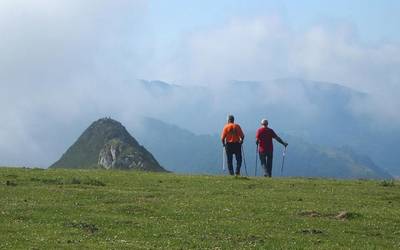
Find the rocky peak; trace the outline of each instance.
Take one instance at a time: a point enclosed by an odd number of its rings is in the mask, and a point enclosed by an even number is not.
[[[129,133],[121,123],[110,118],[101,118],[90,125],[78,139],[57,162],[50,167],[83,168],[101,167],[107,169],[133,169],[155,171],[165,171],[154,158],[153,155],[137,142]]]

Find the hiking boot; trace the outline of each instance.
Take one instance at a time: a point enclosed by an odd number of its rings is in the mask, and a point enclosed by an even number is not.
[[[236,177],[240,177],[240,173],[236,173],[235,175]]]

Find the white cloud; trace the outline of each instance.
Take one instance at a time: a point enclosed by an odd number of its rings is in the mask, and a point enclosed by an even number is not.
[[[390,43],[383,41],[378,41],[374,44],[366,44],[358,38],[356,28],[350,24],[324,25],[315,25],[305,32],[295,32],[277,17],[262,17],[250,19],[236,19],[223,25],[209,30],[194,32],[184,39],[182,48],[177,52],[176,58],[180,59],[166,66],[160,75],[168,79],[176,79],[180,82],[191,82],[210,85],[234,79],[245,80],[266,80],[283,77],[295,77],[337,83],[364,92],[371,94],[376,102],[362,103],[363,109],[355,108],[355,111],[370,115],[381,122],[390,121],[400,124],[400,112],[396,111],[400,103],[400,43]]]
[[[20,83],[25,82],[29,85],[36,81],[40,80],[41,84],[46,83],[54,84],[67,82],[72,79],[87,75],[101,74],[104,70],[122,73],[127,73],[141,62],[130,60],[137,55],[146,41],[141,40],[145,7],[140,1],[79,1],[75,0],[67,1],[61,1],[39,0],[40,1],[2,1],[0,8],[0,31],[3,36],[0,42],[0,63],[1,67],[0,76],[2,80],[14,80]],[[117,66],[114,61],[118,61]]]
[[[68,133],[58,134],[54,131],[62,131],[75,121],[82,119],[82,125],[89,119],[93,119],[109,111],[98,103],[109,103],[102,93],[113,89],[112,80],[131,79],[136,77],[141,67],[145,67],[144,55],[150,54],[151,48],[145,35],[146,23],[147,1],[137,0],[132,1],[126,0],[117,1],[97,0],[80,1],[76,0],[53,1],[49,0],[14,0],[0,2],[0,62],[0,111],[2,115],[0,126],[0,158],[4,164],[25,164],[29,158],[29,164],[42,165],[49,162],[49,158],[54,157],[49,151],[53,150],[57,136],[62,137]]]
[[[234,79],[270,79],[284,75],[287,71],[286,61],[288,56],[281,57],[290,42],[290,34],[282,26],[282,24],[277,17],[266,19],[263,18],[251,20],[245,20],[235,19],[224,26],[220,26],[212,30],[200,32],[195,32],[189,35],[183,43],[184,44],[176,57],[180,59],[172,63],[172,69],[167,66],[167,72],[172,75],[165,74],[165,78],[177,79],[180,82],[195,82],[199,84],[203,84],[209,82],[221,82]]]
[[[135,114],[144,114],[167,120],[171,114],[182,114],[174,122],[183,122],[194,116],[199,120],[204,119],[214,126],[219,123],[214,117],[224,111],[227,96],[223,96],[224,87],[214,92],[215,96],[207,96],[208,104],[201,103],[204,96],[197,98],[195,92],[188,95],[176,94],[164,98],[148,96],[131,84],[136,78],[164,79],[183,84],[204,84],[218,87],[227,80],[265,80],[291,76],[336,82],[374,94],[374,99],[366,104],[355,106],[357,112],[396,121],[400,124],[400,116],[397,112],[399,91],[400,45],[384,43],[374,46],[365,46],[349,27],[330,28],[315,26],[305,33],[296,33],[276,16],[250,19],[236,19],[208,30],[194,31],[182,40],[178,52],[172,52],[160,62],[155,60],[151,32],[164,32],[147,26],[148,10],[147,1],[67,0],[62,1],[42,0],[12,0],[0,2],[0,99],[0,111],[2,115],[0,126],[0,164],[16,164],[45,165],[54,161],[93,120],[110,115],[124,121],[133,121]],[[298,102],[304,99],[298,92],[283,93],[271,86],[269,90],[284,96],[275,100]],[[301,111],[311,118],[316,111],[303,106]],[[188,107],[203,107],[202,112],[195,114]],[[241,105],[250,100],[238,97],[235,103]]]

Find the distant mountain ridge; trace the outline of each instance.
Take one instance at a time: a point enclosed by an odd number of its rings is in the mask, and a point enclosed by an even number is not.
[[[153,116],[199,134],[211,134],[218,133],[228,113],[233,113],[240,124],[248,130],[255,130],[261,118],[267,118],[273,127],[299,138],[303,138],[312,144],[336,148],[348,145],[358,154],[367,155],[381,167],[396,175],[400,175],[400,156],[397,152],[397,146],[400,142],[400,130],[392,127],[386,129],[384,124],[377,125],[378,120],[363,111],[373,102],[368,94],[336,83],[321,82],[294,78],[282,78],[268,81],[232,81],[215,87],[211,86],[199,87],[172,85],[165,82],[147,81],[140,83],[147,86],[144,90],[166,103],[170,100],[174,100],[175,105],[170,109]],[[207,120],[207,127],[203,122]]]
[[[153,118],[144,118],[141,122],[140,128],[135,128],[136,135],[145,146],[151,150],[160,161],[167,169],[175,172],[186,173],[222,174],[222,147],[220,142],[219,135],[198,135],[174,125],[168,124]],[[287,135],[282,135],[289,143],[284,170],[284,176],[324,177],[339,178],[392,178],[390,174],[376,166],[368,157],[357,154],[350,147],[339,148],[323,147],[309,143],[301,139]],[[254,175],[255,159],[255,144],[250,131],[246,135],[244,146],[244,154],[249,175]],[[281,145],[275,144],[273,175],[279,175],[282,157]],[[258,174],[262,173],[259,161],[258,162]],[[242,174],[245,174],[244,163],[242,169]],[[159,138],[163,138],[164,143],[160,143]]]
[[[166,171],[159,164],[150,152],[142,146],[132,137],[121,123],[109,118],[103,118],[94,122],[89,126],[72,146],[64,153],[60,159],[50,166],[50,168],[94,168],[117,169],[132,170],[130,169],[155,171]]]

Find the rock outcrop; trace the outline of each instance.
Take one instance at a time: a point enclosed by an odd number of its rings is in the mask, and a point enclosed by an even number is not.
[[[100,151],[99,156],[98,165],[102,166],[107,169],[137,169],[146,170],[146,161],[145,156],[138,151],[133,150],[129,145],[117,139],[112,139],[109,143],[105,144],[102,150]]]

